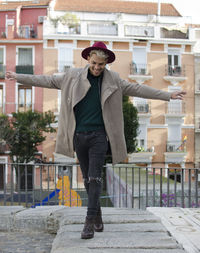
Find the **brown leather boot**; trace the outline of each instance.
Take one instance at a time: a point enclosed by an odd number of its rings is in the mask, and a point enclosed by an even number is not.
[[[85,222],[83,230],[81,234],[81,239],[90,239],[94,237],[94,216],[86,216]]]
[[[102,219],[102,215],[101,208],[98,212],[96,218],[95,216],[94,224],[94,228],[95,232],[103,232],[104,228],[104,227]]]

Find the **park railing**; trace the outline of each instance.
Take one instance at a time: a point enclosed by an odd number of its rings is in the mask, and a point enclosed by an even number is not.
[[[150,168],[146,167],[140,167],[124,164],[120,164],[115,166],[107,165],[107,190],[114,207],[123,207],[144,209],[151,206],[168,207],[200,207],[200,169],[188,168],[160,168],[154,167]]]
[[[200,207],[200,169],[196,168],[177,168],[139,167],[132,164],[119,164],[114,166],[108,163],[103,170],[103,179],[101,202],[101,206],[135,208],[144,209],[151,206],[168,207]],[[79,164],[57,164],[53,163],[49,164],[45,163],[39,164],[0,163],[0,205],[8,206],[9,205],[22,205],[26,207],[33,207],[45,205],[87,206],[87,196],[83,183]]]

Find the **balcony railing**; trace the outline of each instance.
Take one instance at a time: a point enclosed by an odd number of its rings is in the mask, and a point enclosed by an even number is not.
[[[108,164],[106,166],[106,179],[104,189],[100,201],[102,206],[106,206],[123,207],[144,209],[151,206],[182,207],[200,207],[200,194],[198,177],[200,169],[188,168],[173,168],[158,168],[138,167],[131,164],[119,164],[115,166]],[[83,206],[87,206],[87,194],[83,187],[83,183],[80,179],[80,169],[79,164],[47,164],[43,163],[37,164],[11,164],[1,163],[1,167],[3,179],[0,186],[1,190],[0,197],[0,205],[23,205],[27,207],[32,207],[50,205]]]
[[[6,66],[2,64],[0,64],[0,79],[4,79],[5,78]]]
[[[33,38],[37,38],[37,27],[35,27],[32,25],[22,25],[15,29],[14,33],[14,37],[17,38],[27,38],[25,39]]]
[[[174,76],[176,77],[185,76],[185,65],[180,66],[176,65],[172,66],[173,65],[165,65],[165,75],[168,76]]]
[[[88,24],[87,28],[89,36],[90,35],[118,35],[118,28],[117,24],[107,23],[95,24],[96,23],[92,24]]]
[[[21,74],[34,74],[34,66],[32,65],[17,65],[16,68],[16,73]]]
[[[175,115],[173,116],[177,115],[181,115],[185,114],[185,102],[181,101],[169,101],[171,102],[166,102],[166,114]]]
[[[137,108],[138,113],[143,113],[141,114],[145,113],[143,114],[150,113],[151,113],[150,103],[138,103],[134,106]]]
[[[80,34],[80,30],[81,28],[79,24],[75,26],[71,27],[64,25],[63,25],[60,23],[59,23],[56,29],[56,33],[59,34]]]
[[[125,36],[129,36],[142,37],[154,37],[154,27],[144,26],[135,26],[125,25],[124,29],[125,31]]]
[[[151,75],[150,72],[150,64],[137,64],[133,62],[130,65],[130,75]]]
[[[73,67],[74,63],[73,61],[56,61],[55,64],[55,68],[57,71],[63,73],[61,72],[66,72],[69,68]]]
[[[186,152],[186,143],[183,139],[183,141],[171,141],[167,142],[166,151],[169,152]]]

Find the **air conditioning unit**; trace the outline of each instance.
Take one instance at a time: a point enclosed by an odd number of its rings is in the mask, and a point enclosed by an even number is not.
[[[44,16],[38,16],[38,23],[42,24],[44,21]]]

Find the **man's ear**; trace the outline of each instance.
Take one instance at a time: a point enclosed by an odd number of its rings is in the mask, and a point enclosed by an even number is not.
[[[90,56],[88,54],[87,59],[88,62],[90,60]]]

